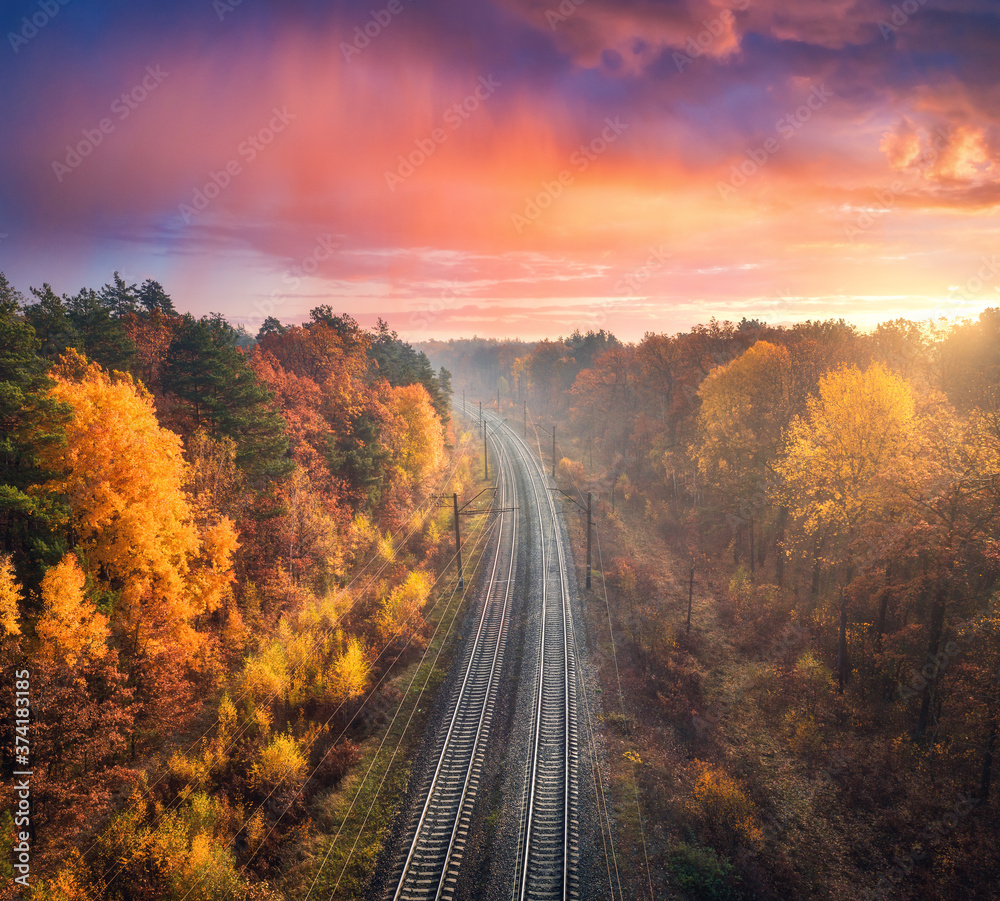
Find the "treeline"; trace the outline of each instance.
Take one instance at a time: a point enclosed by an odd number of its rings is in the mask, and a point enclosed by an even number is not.
[[[354,705],[383,671],[386,646],[418,644],[443,532],[427,501],[448,459],[450,379],[382,323],[371,331],[321,305],[302,326],[268,320],[254,337],[217,316],[181,315],[159,283],[127,284],[116,274],[111,284],[58,297],[47,284],[26,299],[0,274],[0,652],[6,686],[16,665],[32,673],[33,897],[64,899],[266,896],[251,876],[268,876],[283,847],[305,834],[308,794],[334,783],[356,757],[349,724]],[[162,760],[165,739],[200,727],[207,739]],[[5,764],[13,763],[13,722],[7,717],[2,730]],[[345,590],[363,564],[371,578]],[[0,813],[0,834],[11,836],[11,818]],[[0,877],[10,880],[9,857],[0,862]],[[11,810],[8,782],[2,810]]]
[[[539,423],[559,422],[561,478],[578,480],[667,541],[679,565],[672,573],[622,558],[610,566],[609,581],[622,606],[616,611],[651,709],[667,704],[696,756],[711,755],[712,739],[700,740],[709,708],[692,673],[710,667],[676,627],[668,600],[694,558],[700,580],[721,578],[715,609],[733,642],[764,669],[754,696],[803,769],[834,783],[844,808],[863,818],[882,859],[905,862],[883,878],[907,879],[916,859],[935,861],[908,884],[916,896],[933,888],[943,869],[991,884],[998,835],[993,811],[1000,697],[1000,309],[986,309],[977,319],[951,324],[892,320],[865,334],[841,319],[778,328],[758,321],[712,322],[675,335],[647,333],[639,343],[622,343],[604,332],[529,345],[452,342],[426,346],[433,358],[452,369],[457,387],[478,381],[489,399],[504,385],[503,404],[525,400]],[[954,838],[938,858],[920,831],[958,794],[974,798],[980,828]],[[755,852],[747,834],[704,828],[702,839],[724,857]],[[744,871],[744,884],[769,897],[781,868],[772,857],[769,873]],[[750,822],[763,814],[771,787],[752,785],[745,812]],[[788,873],[783,891],[806,891]],[[878,871],[878,855],[858,869]],[[770,651],[779,635],[796,637]]]

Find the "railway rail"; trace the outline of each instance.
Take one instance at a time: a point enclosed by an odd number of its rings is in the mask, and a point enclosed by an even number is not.
[[[508,654],[519,554],[530,556],[536,564],[528,570],[538,582],[528,594],[539,599],[539,610],[527,612],[537,624],[533,635],[532,705],[516,851],[509,898],[525,901],[569,901],[578,897],[579,830],[578,817],[580,752],[577,724],[577,657],[567,575],[568,564],[556,507],[539,460],[524,441],[496,415],[484,413],[486,437],[492,449],[497,485],[494,516],[501,518],[476,618],[475,634],[470,635],[423,784],[404,834],[406,838],[397,855],[387,899],[394,901],[436,901],[455,898],[481,783],[486,752],[491,735],[499,685]]]

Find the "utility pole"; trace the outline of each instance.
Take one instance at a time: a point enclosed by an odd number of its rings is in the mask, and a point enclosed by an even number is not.
[[[488,482],[489,478],[488,458],[487,441],[487,436],[485,422],[483,424],[484,457],[485,478]]]
[[[456,540],[457,562],[459,581],[459,588],[464,590],[464,580],[461,549],[461,543],[459,521],[459,512],[457,498],[457,493],[453,494],[455,535]]]
[[[498,416],[501,411],[501,405],[500,390],[498,386],[497,393],[497,404]]]
[[[482,401],[480,401],[479,404],[479,413],[480,425],[482,425]]]
[[[570,493],[556,486],[548,490],[558,492],[570,500],[581,511],[587,515],[587,547],[586,570],[586,588],[591,590],[592,580],[592,529],[593,525],[592,508],[592,494],[588,492],[585,506]]]
[[[556,475],[556,426],[553,422],[552,431],[552,478],[555,479]]]
[[[690,566],[689,585],[689,600],[687,618],[687,625],[686,632],[690,632],[692,610],[693,594],[694,568],[693,559]]]
[[[527,439],[527,426],[526,405],[526,401],[524,401],[524,410],[523,414],[524,418],[523,423],[524,421],[524,438]]]
[[[482,495],[488,492],[494,492],[494,497],[498,487],[488,487],[483,489],[460,508],[458,504],[458,494],[453,492],[452,499],[455,521],[456,558],[458,575],[458,589],[464,589],[464,577],[462,555],[462,549],[459,520],[460,515],[480,515],[489,513],[492,508],[467,510],[470,504]],[[440,506],[447,506],[445,494],[437,498],[446,502]],[[495,512],[510,512],[515,508],[510,508],[506,510],[500,510]]]

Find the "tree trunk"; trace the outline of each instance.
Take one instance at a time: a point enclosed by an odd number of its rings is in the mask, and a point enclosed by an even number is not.
[[[838,673],[838,693],[842,694],[845,683],[849,680],[850,671],[847,650],[847,640],[846,636],[847,626],[847,606],[846,597],[842,588],[841,593],[840,616],[837,669]]]
[[[781,545],[784,536],[788,513],[787,507],[781,506],[779,510],[778,519],[776,541],[776,572],[775,570],[776,581],[779,587],[783,587],[784,583],[784,554]]]
[[[984,801],[988,799],[992,775],[992,768],[997,736],[997,719],[994,717],[991,722],[991,728],[983,763],[980,791],[980,800]]]
[[[931,615],[930,632],[927,652],[930,659],[935,660],[937,656],[942,635],[945,610],[945,587],[940,583],[935,593]],[[928,725],[933,688],[936,680],[932,678],[927,681],[924,687],[919,718],[914,738],[919,740],[924,734]]]
[[[887,586],[883,591],[880,603],[875,642],[875,649],[876,653],[881,653],[884,633],[887,610],[890,594],[890,590]]]
[[[819,553],[821,545],[820,539],[817,537],[814,547],[814,556],[812,577],[811,590],[811,595],[814,599],[819,596],[821,568]]]

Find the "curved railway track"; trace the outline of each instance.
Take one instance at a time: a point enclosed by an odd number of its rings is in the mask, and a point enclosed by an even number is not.
[[[567,579],[567,564],[555,505],[537,457],[511,429],[503,427],[509,441],[515,445],[527,470],[530,492],[540,529],[541,581],[541,616],[532,733],[526,772],[525,805],[518,849],[519,863],[513,896],[520,901],[547,901],[572,899],[578,897],[577,867],[579,859],[579,845],[577,815],[579,783],[579,745],[577,725],[577,692],[576,650]]]
[[[556,509],[541,465],[526,443],[495,415],[484,413],[497,472],[497,487],[494,516],[500,517],[498,536],[486,574],[487,586],[460,669],[419,795],[421,799],[404,830],[406,841],[394,860],[392,882],[385,897],[394,901],[426,901],[455,898],[483,770],[512,616],[514,579],[520,552],[534,559],[531,596],[539,599],[539,609],[528,614],[536,619],[534,658],[530,727],[524,771],[524,787],[509,897],[518,901],[569,901],[578,897],[579,838],[578,834],[579,748],[577,729],[577,659],[562,533]]]
[[[469,830],[473,806],[477,795],[485,748],[493,718],[500,669],[504,660],[518,536],[513,480],[509,461],[502,457],[496,495],[501,518],[499,533],[490,567],[488,589],[478,619],[476,632],[463,661],[463,675],[448,707],[447,729],[437,743],[435,768],[426,786],[420,792],[427,797],[415,822],[411,823],[408,832],[412,837],[398,871],[399,875],[392,897],[394,901],[420,901],[454,898],[457,876]]]

